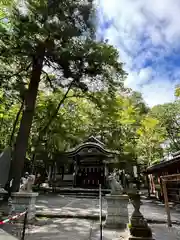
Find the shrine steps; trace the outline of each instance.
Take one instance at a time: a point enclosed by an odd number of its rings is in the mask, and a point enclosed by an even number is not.
[[[62,188],[72,188],[73,184],[73,181],[61,181],[59,186]]]
[[[58,189],[58,186],[55,190],[56,193],[60,193],[60,194],[72,196],[84,197],[88,196],[86,197],[98,197],[99,195],[99,189],[95,189],[79,188],[65,188],[59,187]],[[104,196],[106,194],[110,193],[110,190],[106,189],[102,189],[102,195]]]
[[[63,195],[69,196],[84,197],[92,197],[92,198],[100,196],[99,195],[99,189],[93,189],[81,188],[65,187],[57,187],[53,189],[52,188],[44,189],[42,187],[38,190],[40,190],[40,192],[50,192],[59,193]],[[102,189],[101,191],[103,196],[110,193],[110,189]]]

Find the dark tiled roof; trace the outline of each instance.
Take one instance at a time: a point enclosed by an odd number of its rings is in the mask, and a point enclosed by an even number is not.
[[[147,168],[146,173],[151,173],[158,172],[168,167],[172,167],[173,165],[180,164],[180,154],[178,155],[174,154],[174,157],[172,159],[165,161],[163,161],[157,164],[155,164]]]

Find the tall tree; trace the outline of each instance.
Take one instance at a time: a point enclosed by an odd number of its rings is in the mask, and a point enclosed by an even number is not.
[[[10,29],[4,28],[0,29],[1,38],[0,51],[0,59],[5,65],[1,72],[1,77],[3,85],[8,85],[7,79],[13,79],[12,84],[22,90],[24,95],[24,108],[14,150],[14,154],[12,164],[13,191],[18,191],[20,182],[21,172],[23,168],[34,112],[39,85],[44,76],[45,67],[54,71],[56,76],[53,82],[49,79],[53,86],[66,88],[64,89],[78,88],[85,92],[103,88],[109,90],[110,93],[122,84],[125,74],[122,68],[122,64],[118,62],[118,53],[113,47],[103,43],[99,43],[94,40],[94,27],[93,22],[94,15],[93,4],[91,0],[84,2],[76,0],[59,1],[31,0],[26,0],[22,9],[18,5],[13,7],[12,13],[9,19],[10,25]]]

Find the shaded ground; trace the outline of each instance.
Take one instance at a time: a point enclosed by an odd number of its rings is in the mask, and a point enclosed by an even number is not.
[[[153,234],[154,239],[157,240],[179,240],[180,238],[180,227],[178,226],[174,226],[170,228],[168,228],[166,224],[149,224],[150,228],[151,227]]]
[[[99,224],[94,221],[82,219],[77,219],[61,218],[56,219],[41,220],[35,224],[38,225],[29,225],[26,233],[25,240],[49,240],[47,239],[54,240],[60,240],[58,239],[65,240],[99,240],[100,231],[99,230]],[[128,232],[124,232],[113,230],[115,231],[109,230],[103,230],[103,240],[127,240]],[[22,235],[21,236],[22,230],[22,226],[18,225],[13,225],[6,224],[3,229],[17,237],[20,240]],[[4,240],[6,239],[1,239]]]
[[[93,223],[87,220],[84,220],[78,219],[78,221],[73,219],[53,219],[46,224],[42,226],[35,226],[31,229],[28,231],[26,239],[30,240],[34,240],[43,239],[41,240],[49,239],[53,240],[60,239],[64,240],[69,239],[76,240],[74,239],[81,240],[90,239],[91,230],[90,232],[90,230]]]
[[[47,214],[52,215],[54,214],[58,216],[63,215],[70,215],[75,216],[80,215],[85,217],[86,215],[92,216],[96,215],[99,216],[99,201],[98,199],[78,198],[68,197],[64,197],[60,195],[59,195],[55,197],[53,196],[46,196],[46,200],[44,200],[44,196],[40,196],[38,199],[36,206],[37,213],[46,215]],[[106,209],[107,207],[106,202],[103,198],[103,211],[102,211],[105,216],[106,213]]]
[[[38,225],[29,226],[28,230],[26,232],[25,240],[55,240],[99,240],[100,238],[99,223],[93,221],[82,219],[66,219],[62,218],[60,219],[52,219],[38,223]],[[175,226],[168,229],[165,224],[149,224],[153,232],[153,236],[155,240],[180,240],[180,228]],[[117,230],[115,231],[103,229],[103,240],[128,240],[128,232],[122,232]],[[17,229],[14,224],[14,232],[16,228],[16,235],[19,240],[21,239],[21,235],[17,233]]]
[[[54,196],[50,195],[45,195],[47,196],[40,196],[38,197],[37,206],[37,213],[47,215],[45,214],[61,216],[67,215],[78,216],[90,216],[94,215],[99,216],[99,201],[98,199],[94,199],[66,197],[59,195]],[[167,217],[166,214],[164,204],[150,200],[143,199],[142,201],[143,205],[141,205],[141,211],[145,218],[148,220],[155,222],[166,222]],[[171,217],[174,222],[176,222],[180,223],[180,210],[171,209]],[[102,212],[105,217],[107,210],[107,206],[106,201],[103,197],[103,206],[102,204],[103,209]],[[131,204],[128,204],[129,217],[132,213],[133,212],[133,208]]]
[[[52,218],[54,219],[40,218],[33,226],[29,224],[25,240],[47,240],[49,239],[54,240],[58,239],[65,240],[99,240],[99,225],[98,221],[94,221],[86,219],[68,218]],[[48,213],[60,215],[64,215],[64,214],[76,216],[81,215],[85,217],[87,215],[99,215],[99,204],[98,199],[94,199],[66,197],[59,195],[54,196],[50,195],[46,195],[44,196],[39,196],[37,203],[37,211],[43,213]],[[166,221],[166,217],[165,210],[163,205],[149,200],[144,199],[141,207],[141,211],[147,219],[157,221]],[[150,224],[151,229],[152,227],[154,238],[157,240],[169,240],[173,239],[175,240],[180,239],[180,226],[174,224],[172,228],[167,228],[167,224]],[[127,233],[123,233],[119,231],[103,230],[103,240],[116,240],[118,239],[123,240],[127,239]],[[13,224],[7,224],[3,226],[5,230],[16,235],[20,239],[21,235],[22,225]],[[180,222],[180,216],[179,212],[172,209],[172,220]],[[103,199],[103,213],[105,216],[107,205],[105,199]],[[129,212],[130,216],[133,210],[133,209],[130,203],[128,206]]]

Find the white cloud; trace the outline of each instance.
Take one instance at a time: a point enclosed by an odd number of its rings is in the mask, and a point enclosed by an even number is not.
[[[178,83],[178,81],[171,82],[169,79],[165,78],[153,78],[150,72],[146,72],[143,68],[142,71],[138,74],[135,72],[131,72],[128,77],[125,85],[130,87],[135,90],[141,92],[143,97],[147,104],[151,107],[158,104],[162,104],[166,102],[170,102],[175,100],[174,93],[174,89],[175,87]],[[143,84],[143,83],[140,76],[143,71],[143,76],[148,82],[147,84]]]
[[[108,38],[110,43],[117,47],[119,49],[121,62],[125,62],[125,68],[129,74],[126,83],[128,86],[141,91],[147,103],[152,106],[153,105],[174,100],[174,87],[179,82],[180,70],[172,66],[168,66],[169,63],[165,60],[166,57],[170,57],[180,49],[180,32],[179,28],[180,16],[180,1],[176,0],[105,0],[99,0],[99,3],[107,18],[112,19],[113,17],[114,23],[105,33],[105,38]]]
[[[169,81],[164,79],[161,82],[158,78],[157,82],[153,82],[147,85],[144,85],[142,88],[142,93],[143,97],[150,107],[158,104],[162,104],[166,102],[170,102],[174,100],[175,100],[174,95],[174,90],[175,84],[171,85],[173,84]]]
[[[146,83],[152,76],[152,68],[151,67],[148,67],[141,69],[139,73],[140,84]]]
[[[152,68],[150,67],[145,67],[147,68],[142,68],[139,72],[133,71],[135,72],[130,72],[130,74],[129,74],[125,83],[126,86],[131,86],[137,90],[138,90],[139,87],[145,84],[151,79],[153,72],[152,73]]]
[[[180,33],[178,23],[180,19],[179,11],[180,9],[180,2],[176,0],[145,0],[147,1],[141,0],[100,0],[100,3],[108,17],[115,17],[115,24],[119,29],[124,30],[118,34],[122,35],[125,33],[130,36],[133,37],[133,36],[137,39],[140,34],[145,31],[150,38],[154,37],[154,31],[159,38],[159,33],[161,33],[165,40],[171,43],[174,43],[174,38],[180,37]]]

